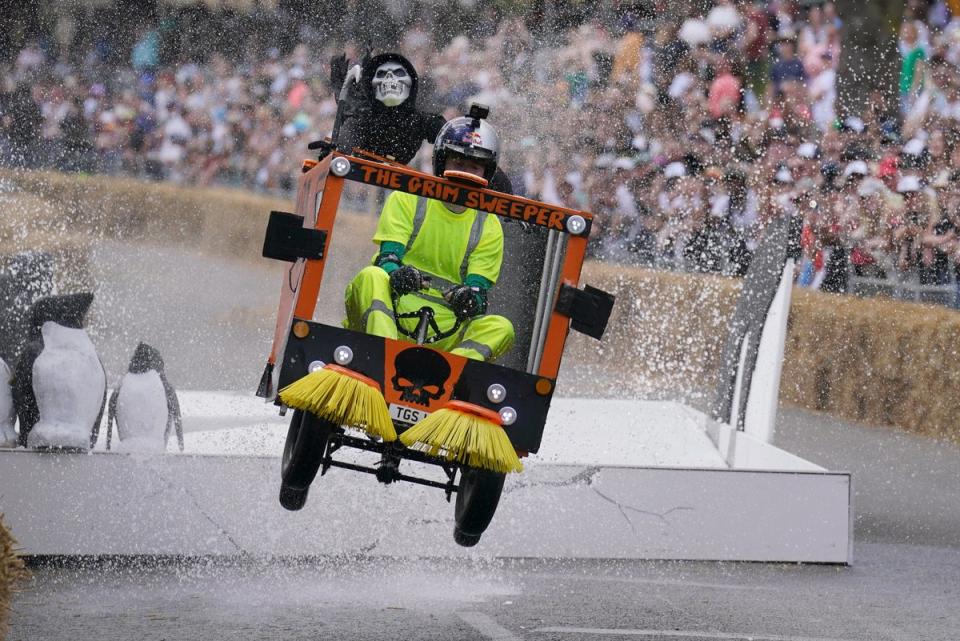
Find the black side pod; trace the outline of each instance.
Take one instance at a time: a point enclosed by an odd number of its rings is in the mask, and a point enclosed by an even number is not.
[[[571,325],[572,329],[597,339],[601,338],[606,328],[613,306],[615,299],[613,295],[588,285],[582,290],[563,284],[560,289],[555,309],[559,313],[569,317],[572,321]]]
[[[290,262],[295,262],[298,258],[315,259],[322,259],[327,237],[327,231],[303,227],[303,217],[295,214],[285,212],[271,211],[266,231],[262,253],[263,257]]]

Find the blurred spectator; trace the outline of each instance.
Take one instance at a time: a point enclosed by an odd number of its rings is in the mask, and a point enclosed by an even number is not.
[[[913,103],[923,86],[924,74],[924,62],[926,58],[926,51],[919,39],[917,23],[911,21],[906,21],[901,28],[901,37],[900,48],[902,60],[899,82],[900,102],[901,114],[906,114],[911,110]]]
[[[793,33],[780,38],[776,47],[776,59],[771,69],[771,79],[774,90],[778,95],[782,90],[783,84],[787,82],[803,83],[806,79],[806,72],[801,61],[796,55],[795,42]]]
[[[79,97],[75,97],[67,113],[60,124],[60,140],[61,146],[60,153],[59,168],[66,171],[92,172],[95,167],[95,160],[93,156],[93,146],[91,140],[90,124],[87,120],[84,110],[83,100]]]
[[[766,86],[769,63],[769,52],[770,40],[773,34],[771,27],[771,17],[764,2],[753,1],[746,15],[747,21],[744,50],[747,62],[748,80],[754,95],[762,95]]]
[[[0,147],[4,152],[5,157],[11,165],[32,168],[41,165],[41,157],[39,144],[41,128],[44,122],[42,110],[33,97],[30,86],[26,82],[18,84],[12,91],[0,97],[0,122],[4,139]]]
[[[896,267],[903,274],[915,269],[924,261],[928,263],[932,262],[932,255],[924,251],[921,235],[930,223],[930,213],[920,179],[917,175],[909,174],[899,179],[896,191],[903,196],[903,211],[900,220],[895,221],[892,237],[893,247],[896,257]]]

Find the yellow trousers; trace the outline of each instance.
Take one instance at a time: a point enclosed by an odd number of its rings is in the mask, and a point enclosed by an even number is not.
[[[435,320],[442,332],[455,325],[456,316],[444,299],[441,290],[431,288],[400,297],[395,310],[391,294],[389,275],[378,266],[368,266],[360,271],[348,285],[345,295],[346,319],[343,324],[346,328],[392,339],[412,340],[398,332],[395,314],[415,312],[427,305],[434,310]],[[451,336],[431,344],[435,348],[476,360],[493,361],[511,348],[515,338],[513,325],[507,318],[495,315],[482,315],[466,320],[457,332]],[[418,318],[403,318],[398,320],[407,331],[415,331]]]

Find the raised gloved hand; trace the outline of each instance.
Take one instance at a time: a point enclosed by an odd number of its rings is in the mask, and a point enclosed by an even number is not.
[[[334,89],[335,93],[338,93],[347,76],[348,68],[348,61],[346,55],[342,54],[332,56],[330,60],[330,81],[331,85]]]
[[[394,270],[390,274],[390,284],[393,291],[399,296],[405,295],[423,288],[425,284],[424,278],[420,271],[413,267],[408,265],[404,265]]]
[[[444,295],[459,320],[464,320],[482,314],[486,311],[487,303],[487,294],[484,288],[465,285],[460,285],[450,288]]]

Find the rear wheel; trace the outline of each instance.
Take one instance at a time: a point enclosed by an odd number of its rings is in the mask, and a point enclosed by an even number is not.
[[[491,521],[496,511],[505,481],[505,474],[480,469],[464,467],[462,471],[455,506],[455,518],[454,539],[460,546],[469,547],[476,545]]]
[[[322,461],[328,439],[336,428],[334,424],[319,418],[308,412],[296,410],[291,419],[281,461],[281,484],[279,500],[284,509],[295,511],[302,508],[306,501],[310,485],[316,476]]]

